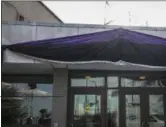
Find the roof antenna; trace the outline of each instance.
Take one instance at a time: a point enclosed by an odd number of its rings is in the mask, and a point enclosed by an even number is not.
[[[107,25],[111,23],[113,21],[111,20],[107,22],[106,23],[107,18],[106,11],[107,13],[106,7],[109,6],[110,8],[109,0],[105,0],[105,14],[104,21],[104,25]]]
[[[106,14],[107,10],[106,9],[108,1],[109,0],[106,0],[105,3],[105,13],[104,22],[104,26],[106,22]]]
[[[146,19],[145,25],[148,27],[148,21]]]
[[[130,11],[128,12],[129,16],[129,24],[131,27],[131,12]]]
[[[110,6],[109,5],[109,0],[106,0],[106,5]]]

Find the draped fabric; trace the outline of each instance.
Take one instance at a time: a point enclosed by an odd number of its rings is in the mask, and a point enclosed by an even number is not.
[[[162,38],[154,36],[141,33],[119,28],[119,29],[87,34],[74,36],[70,36],[61,38],[42,40],[27,42],[4,46],[3,47],[15,52],[35,57],[51,60],[67,62],[77,62],[100,61],[109,61],[113,62],[122,61],[128,62],[136,64],[155,66],[166,66],[166,38]]]

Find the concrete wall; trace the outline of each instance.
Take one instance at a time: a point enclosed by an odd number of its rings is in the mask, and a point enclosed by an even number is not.
[[[72,24],[60,24],[42,23],[24,22],[17,22],[19,23],[13,22],[15,23],[3,23],[2,26],[2,40],[3,38],[2,44],[11,44],[29,41],[36,40],[46,39],[62,37],[74,35],[78,35],[88,33],[96,32],[114,29],[117,28],[121,27],[123,26],[108,26],[100,25]],[[123,27],[124,28],[152,35],[161,37],[166,38],[166,28],[161,28],[143,27]]]
[[[25,19],[25,21],[32,21],[39,22],[37,21],[47,22],[60,23],[60,21],[44,7],[40,2],[34,1],[11,1],[9,2],[2,2],[2,21],[17,21],[18,15],[22,15]]]
[[[53,92],[53,96],[54,96],[56,97],[53,97],[52,112],[52,127],[54,127],[54,124],[57,123],[58,125],[58,127],[66,127],[67,109],[67,96],[68,80],[68,70],[66,69],[55,69],[54,72],[53,79],[54,81],[53,85],[54,83],[53,90],[54,88]]]

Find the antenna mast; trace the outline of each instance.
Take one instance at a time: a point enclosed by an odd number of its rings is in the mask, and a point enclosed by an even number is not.
[[[107,6],[109,6],[110,8],[109,1],[110,0],[105,0],[105,11],[104,24],[105,25],[109,24],[112,20],[107,22]]]

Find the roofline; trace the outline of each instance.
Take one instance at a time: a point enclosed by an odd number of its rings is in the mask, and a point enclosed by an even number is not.
[[[62,23],[65,23],[54,13],[41,1],[35,1],[38,2],[47,10],[57,19]]]
[[[56,23],[40,22],[35,22],[27,21],[29,22],[22,21],[24,22],[10,21],[11,22],[7,21],[2,21],[1,24],[4,25],[18,25],[33,26],[39,26],[54,27],[65,27],[74,28],[72,27],[77,28],[99,28],[107,30],[112,29],[119,28],[123,28],[133,30],[135,29],[140,30],[149,30],[162,31],[166,31],[166,27],[154,27],[148,26],[150,27],[142,26],[130,26],[114,25],[106,25],[90,24],[80,24],[68,23],[62,24]]]

